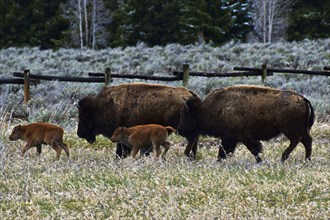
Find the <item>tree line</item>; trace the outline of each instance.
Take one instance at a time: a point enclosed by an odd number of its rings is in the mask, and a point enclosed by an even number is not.
[[[0,48],[30,46],[38,46],[42,49],[66,47],[71,48],[89,48],[98,49],[107,47],[134,46],[142,42],[149,46],[164,45],[171,43],[189,44],[211,42],[215,45],[220,45],[231,40],[241,41],[274,42],[282,40],[298,40],[330,37],[330,1],[326,0],[311,1],[307,0],[161,0],[55,0],[51,1],[43,0],[0,0]]]

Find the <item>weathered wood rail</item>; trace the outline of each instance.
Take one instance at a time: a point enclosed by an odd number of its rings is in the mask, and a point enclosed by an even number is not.
[[[315,75],[330,76],[330,72],[328,71],[313,71],[305,70],[287,69],[279,69],[267,68],[267,74],[272,73],[289,73],[298,74]],[[261,72],[261,69],[256,68],[240,67],[234,67],[234,70],[242,71],[246,71]],[[325,70],[328,68],[324,67]],[[329,69],[330,71],[330,68]]]
[[[170,81],[182,81],[182,86],[187,86],[189,81],[189,77],[240,77],[261,76],[263,83],[267,78],[275,73],[285,73],[314,75],[326,76],[330,76],[330,67],[323,67],[324,71],[311,71],[307,70],[285,69],[278,69],[268,68],[265,64],[261,65],[261,68],[239,67],[234,67],[235,72],[218,73],[216,72],[189,72],[189,64],[184,64],[181,71],[174,71],[172,76],[164,77],[166,76],[152,76],[133,74],[127,74],[111,73],[111,68],[105,68],[104,73],[98,72],[95,73],[91,72],[88,73],[88,77],[54,76],[46,75],[40,75],[30,74],[30,70],[24,70],[24,72],[14,72],[12,76],[22,78],[24,79],[12,78],[0,78],[0,84],[24,84],[24,103],[27,103],[30,99],[30,85],[35,85],[39,84],[41,80],[52,81],[70,82],[93,83],[104,83],[107,87],[113,80],[113,78],[138,79],[145,80]]]

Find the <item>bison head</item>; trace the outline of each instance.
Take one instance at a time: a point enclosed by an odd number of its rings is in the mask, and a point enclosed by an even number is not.
[[[11,141],[15,141],[21,139],[22,137],[22,135],[20,131],[21,125],[17,125],[19,126],[15,126],[12,131],[11,136],[10,134],[9,138]]]
[[[113,132],[116,127],[115,116],[114,103],[112,99],[108,98],[96,97],[92,97],[88,96],[80,100],[78,104],[79,116],[78,128],[77,135],[82,138],[85,138],[89,143],[93,143],[96,139],[96,135],[102,134],[107,137],[111,137]]]
[[[123,142],[124,139],[125,127],[118,127],[114,132],[111,138],[110,138],[112,142],[116,142],[120,143]]]
[[[193,139],[197,137],[199,134],[199,130],[198,132],[199,126],[199,116],[201,111],[202,103],[199,97],[190,97],[184,104],[184,105],[181,110],[180,115],[180,121],[177,130],[180,135],[185,137],[189,139]]]
[[[77,134],[80,138],[85,138],[89,143],[93,143],[96,139],[95,126],[95,115],[96,111],[94,101],[92,97],[85,97],[79,101],[78,106],[77,105],[79,112],[79,118]]]

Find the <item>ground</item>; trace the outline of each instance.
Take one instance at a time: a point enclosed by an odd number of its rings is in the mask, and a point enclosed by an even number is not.
[[[114,158],[115,150],[110,140],[99,136],[97,142],[90,146],[86,141],[78,138],[74,132],[66,132],[65,139],[70,148],[72,158],[68,161],[64,153],[58,161],[54,161],[55,153],[50,147],[44,146],[40,159],[36,156],[35,149],[31,149],[23,160],[19,155],[23,142],[9,142],[6,136],[7,132],[2,130],[0,138],[0,219],[144,219],[307,219],[327,219],[330,214],[330,191],[329,187],[330,173],[330,125],[326,123],[315,123],[312,132],[314,139],[312,161],[307,163],[304,159],[304,148],[300,143],[285,164],[280,163],[281,154],[288,145],[287,139],[280,137],[264,143],[263,163],[259,165],[243,145],[239,145],[234,155],[223,162],[216,162],[217,149],[220,143],[214,138],[202,138],[197,161],[187,160],[183,155],[185,141],[178,136],[171,136],[172,147],[169,151],[166,161],[143,158],[136,160],[130,158],[119,160]]]

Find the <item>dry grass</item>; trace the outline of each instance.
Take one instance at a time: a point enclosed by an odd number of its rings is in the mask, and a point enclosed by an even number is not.
[[[254,159],[244,146],[240,145],[234,155],[225,162],[216,162],[218,140],[207,138],[202,141],[197,161],[189,161],[183,155],[183,140],[179,137],[170,137],[174,143],[167,156],[167,161],[156,161],[150,158],[118,160],[114,159],[114,148],[109,140],[99,137],[96,144],[90,146],[84,141],[76,137],[75,133],[66,133],[66,141],[70,147],[72,158],[68,161],[63,153],[59,161],[54,161],[55,153],[50,147],[44,146],[40,159],[36,156],[35,149],[31,149],[23,160],[19,155],[23,142],[8,142],[8,124],[3,124],[0,131],[0,219],[7,219],[328,219],[330,215],[330,190],[329,186],[330,172],[330,124],[316,124],[313,129],[314,144],[311,162],[305,162],[303,145],[298,145],[285,165],[280,163],[281,154],[288,144],[288,140],[280,138],[264,143],[263,164],[256,165]]]

